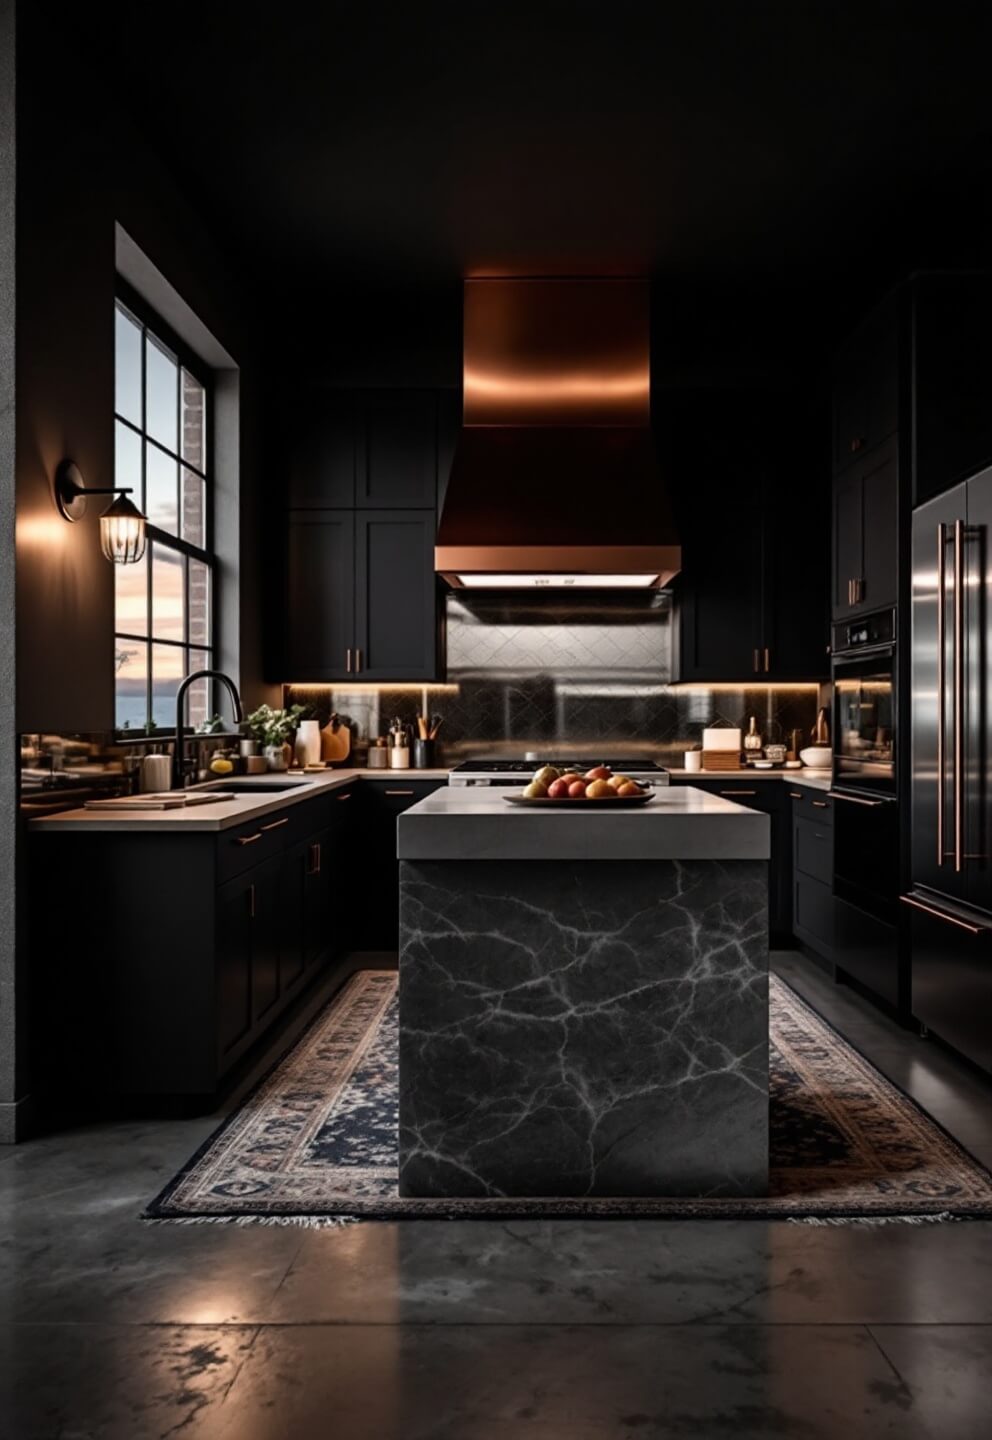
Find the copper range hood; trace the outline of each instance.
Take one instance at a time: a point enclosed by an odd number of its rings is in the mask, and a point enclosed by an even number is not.
[[[656,456],[650,422],[649,283],[627,280],[485,278],[464,283],[463,424],[453,462],[435,550],[435,569],[452,588],[663,588],[679,570],[682,558]]]

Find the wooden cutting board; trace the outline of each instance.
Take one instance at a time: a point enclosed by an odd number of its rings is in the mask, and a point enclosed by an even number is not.
[[[351,734],[350,727],[341,721],[335,712],[331,717],[329,724],[321,730],[321,759],[328,763],[341,763],[349,757],[351,748]]]

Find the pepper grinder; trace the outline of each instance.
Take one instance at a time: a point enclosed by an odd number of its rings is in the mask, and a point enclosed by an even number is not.
[[[394,721],[390,732],[392,740],[389,756],[390,768],[401,770],[409,769],[410,763],[410,755],[409,742],[406,728],[397,717]]]

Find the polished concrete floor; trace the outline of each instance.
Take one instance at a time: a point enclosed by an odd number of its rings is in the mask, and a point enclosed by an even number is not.
[[[661,1437],[918,1440],[974,1440],[987,1433],[992,1377],[992,1223],[824,1227],[762,1222],[415,1222],[357,1225],[336,1229],[143,1225],[136,1214],[215,1125],[207,1120],[91,1127],[0,1151],[0,1437],[4,1440],[132,1440],[171,1436],[236,1440],[497,1440],[646,1440]],[[986,1161],[992,1164],[992,1089],[935,1047],[901,1031],[799,957],[777,956],[777,968],[841,1023],[858,1045]]]

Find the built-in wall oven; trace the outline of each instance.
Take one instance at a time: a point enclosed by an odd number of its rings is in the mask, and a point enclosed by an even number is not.
[[[837,966],[900,1010],[906,1003],[905,975],[899,952],[897,925],[899,882],[899,830],[896,794],[896,751],[897,657],[895,613],[892,609],[833,626],[833,769],[835,952]]]

